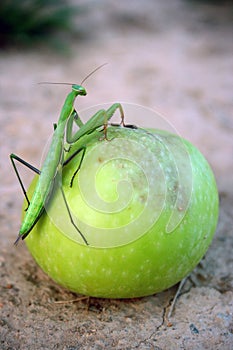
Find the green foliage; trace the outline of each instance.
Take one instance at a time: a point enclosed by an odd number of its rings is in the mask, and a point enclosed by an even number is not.
[[[0,0],[0,47],[9,46],[31,44],[37,42],[42,42],[46,41],[56,33],[61,32],[73,32],[72,23],[72,18],[79,12],[79,8],[69,5],[66,0]]]

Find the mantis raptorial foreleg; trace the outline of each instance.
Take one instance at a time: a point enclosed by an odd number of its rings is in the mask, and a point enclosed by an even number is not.
[[[119,110],[121,119],[120,125],[125,126],[124,121],[124,114],[123,109],[120,103],[115,103],[106,110],[102,109],[95,113],[91,119],[89,119],[87,123],[83,125],[81,129],[79,129],[73,136],[72,134],[73,124],[74,120],[77,124],[78,119],[80,122],[81,120],[76,111],[74,110],[67,123],[66,134],[66,143],[72,144],[78,141],[81,137],[85,135],[89,135],[95,131],[99,127],[104,125],[104,139],[108,140],[107,139],[107,128],[108,122],[117,110]],[[79,165],[73,175],[70,183],[70,187],[72,187],[74,179],[76,175],[80,169],[86,150],[86,144],[74,152],[67,160],[63,162],[63,167],[67,164],[78,154],[82,151],[81,161],[80,159]]]
[[[104,125],[104,131],[107,128],[108,120],[110,120],[115,112],[118,110],[120,111],[121,120],[120,124],[124,126],[124,114],[123,109],[120,103],[116,103],[106,110],[102,109],[97,112],[73,135],[72,134],[73,121],[76,121],[77,117],[80,121],[80,119],[76,111],[74,110],[75,113],[72,113],[67,123],[66,134],[66,142],[70,144],[74,143],[79,140],[82,136],[89,134],[90,134],[98,128]],[[106,131],[105,132],[105,137],[106,135]]]
[[[80,128],[84,125],[79,116],[76,110],[74,109],[69,118],[67,122],[66,129],[66,140],[68,140],[70,136],[71,134],[72,136],[72,132],[74,121],[79,128]],[[66,142],[71,143],[73,142],[68,142],[68,141]]]

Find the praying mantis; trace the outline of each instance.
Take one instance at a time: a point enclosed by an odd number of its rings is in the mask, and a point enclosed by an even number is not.
[[[11,161],[22,190],[27,202],[27,209],[19,231],[18,236],[14,244],[17,244],[20,239],[24,240],[29,234],[40,218],[45,210],[45,206],[50,199],[56,177],[60,168],[64,166],[80,152],[83,151],[80,163],[71,180],[71,187],[73,182],[74,177],[79,170],[85,153],[86,144],[81,142],[79,149],[74,152],[69,158],[64,161],[64,139],[68,145],[72,145],[86,136],[91,134],[96,131],[103,131],[104,135],[103,139],[107,141],[107,128],[108,122],[117,110],[119,110],[121,119],[120,125],[124,126],[128,126],[124,124],[124,116],[123,109],[120,103],[115,103],[106,110],[102,109],[98,111],[84,124],[82,122],[77,112],[74,107],[74,102],[78,96],[87,96],[86,90],[82,85],[85,80],[98,69],[103,66],[99,66],[82,81],[81,85],[76,84],[72,84],[72,89],[66,98],[59,117],[57,124],[54,124],[54,131],[49,149],[42,166],[41,170],[36,168],[21,158],[14,154],[10,154]],[[15,160],[19,162],[38,174],[39,176],[34,192],[30,201],[29,200],[25,189],[16,166]],[[85,244],[88,245],[86,238],[74,222],[66,200],[65,194],[61,184],[60,188],[69,216],[70,220]],[[72,133],[74,123],[80,128],[73,135]],[[130,125],[129,127],[134,127]]]

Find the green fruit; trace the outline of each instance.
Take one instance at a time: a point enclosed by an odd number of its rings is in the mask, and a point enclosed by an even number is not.
[[[41,268],[58,283],[72,291],[91,296],[113,298],[128,298],[150,295],[166,289],[178,282],[191,272],[206,252],[213,238],[218,218],[218,194],[213,174],[206,160],[193,145],[177,136],[164,131],[108,127],[108,137],[111,141],[93,139],[88,145],[81,168],[74,180],[72,188],[69,186],[71,178],[78,166],[81,154],[77,155],[63,170],[62,175],[63,187],[72,216],[81,230],[90,245],[86,246],[81,237],[71,224],[60,191],[56,188],[44,215],[40,219],[26,240],[27,247]],[[30,189],[32,192],[35,185],[35,180]]]

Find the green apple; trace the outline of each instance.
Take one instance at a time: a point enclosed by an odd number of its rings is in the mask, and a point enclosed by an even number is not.
[[[191,272],[206,252],[212,240],[216,228],[218,216],[218,194],[214,176],[205,158],[192,144],[178,136],[165,131],[124,128],[113,126],[108,128],[108,140],[101,140],[94,136],[89,140],[80,170],[74,178],[73,184],[70,188],[70,181],[80,162],[82,151],[70,161],[62,170],[62,185],[72,217],[87,241],[87,246],[72,224],[58,186],[54,186],[54,192],[44,213],[25,241],[29,250],[41,268],[56,282],[74,292],[95,297],[120,298],[129,298],[149,295],[165,290],[180,281]],[[35,179],[30,188],[30,192],[34,191]],[[73,146],[67,156],[76,150]]]

